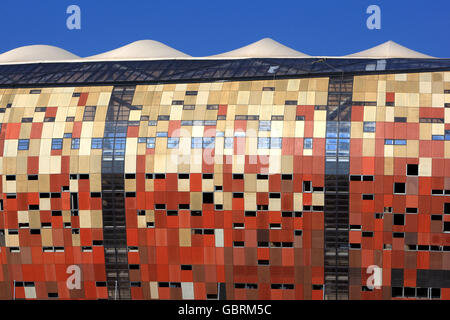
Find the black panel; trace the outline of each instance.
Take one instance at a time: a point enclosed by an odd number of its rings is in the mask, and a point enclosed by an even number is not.
[[[307,58],[298,59],[266,58],[255,58],[251,59],[219,60],[166,60],[144,61],[114,61],[92,62],[54,63],[37,63],[14,65],[0,65],[0,87],[47,85],[93,84],[128,84],[166,82],[180,82],[248,79],[257,78],[289,77],[310,76],[324,74],[335,75],[345,73],[357,74],[362,73],[405,72],[450,70],[450,59],[383,59]]]
[[[391,272],[391,286],[394,287],[403,287],[404,285],[404,270],[402,269],[392,269]]]
[[[425,270],[417,269],[417,281],[416,283],[417,287],[422,287],[443,288],[450,288],[450,270]]]

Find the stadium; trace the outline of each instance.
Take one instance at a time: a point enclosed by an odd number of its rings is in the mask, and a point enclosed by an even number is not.
[[[337,57],[312,57],[267,38],[242,48],[208,57],[192,57],[156,41],[144,40],[98,55],[82,58],[57,47],[38,45],[17,48],[0,55],[0,168],[2,180],[0,194],[0,299],[78,299],[145,300],[150,299],[293,300],[450,299],[450,119],[450,59],[430,57],[390,41],[358,53]],[[79,268],[79,286],[68,285],[73,269]]]

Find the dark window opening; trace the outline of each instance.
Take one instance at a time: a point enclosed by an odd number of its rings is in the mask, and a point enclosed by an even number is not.
[[[406,184],[404,183],[395,182],[394,185],[394,193],[399,194],[405,194],[406,190]]]
[[[404,214],[394,214],[393,217],[393,224],[396,225],[404,225],[404,223],[405,219]]]
[[[407,164],[407,175],[410,176],[417,176],[419,172],[418,167],[418,165],[416,164]]]

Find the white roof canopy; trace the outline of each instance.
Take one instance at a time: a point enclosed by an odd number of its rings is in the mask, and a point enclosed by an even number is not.
[[[11,50],[0,55],[0,64],[11,64],[51,62],[69,62],[92,61],[131,61],[136,60],[140,61],[149,60],[192,59],[192,60],[201,59],[235,59],[258,58],[307,58],[314,57],[292,49],[269,38],[265,38],[243,47],[227,52],[206,57],[192,57],[182,52],[168,46],[160,42],[152,40],[141,40],[107,52],[85,58],[81,58],[63,49],[57,47],[45,45],[34,45],[21,47]],[[432,57],[407,48],[392,41],[387,42],[366,50],[345,56],[328,56],[325,58],[363,58],[376,59],[399,58],[434,58]]]
[[[387,41],[387,42],[366,50],[345,56],[347,57],[370,58],[433,58],[433,57],[423,54],[419,52],[415,51],[391,41]]]
[[[108,52],[85,58],[85,60],[134,60],[139,59],[143,60],[148,59],[157,59],[166,58],[170,59],[177,58],[185,58],[190,56],[182,52],[172,48],[160,42],[152,40],[140,40]]]
[[[309,56],[301,52],[292,49],[280,43],[269,38],[265,38],[263,39],[248,45],[235,50],[212,56],[209,57],[214,58],[275,58],[273,57],[282,58],[304,58]]]
[[[63,49],[57,47],[45,45],[31,45],[17,48],[4,53],[0,55],[0,63],[24,62],[49,61],[58,61],[67,60],[78,59],[79,57]]]

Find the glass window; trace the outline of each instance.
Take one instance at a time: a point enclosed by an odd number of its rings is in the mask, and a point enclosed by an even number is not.
[[[73,138],[71,142],[71,149],[79,149],[80,147],[80,138]]]
[[[376,122],[364,122],[363,127],[363,131],[366,132],[375,132],[376,130]]]
[[[146,143],[147,142],[147,138],[143,137],[139,137],[138,139],[138,143]]]
[[[168,137],[168,132],[157,132],[156,137]]]
[[[433,135],[432,138],[432,140],[444,140],[444,135]]]
[[[270,147],[270,138],[264,137],[259,137],[258,140],[258,149],[269,149]]]
[[[224,140],[224,149],[233,149],[234,145],[234,141],[233,137],[226,137]]]
[[[445,140],[450,140],[450,130],[445,130]]]
[[[282,138],[271,138],[270,144],[270,148],[273,149],[281,149],[282,147]]]
[[[63,140],[64,139],[52,139],[52,150],[62,150]]]
[[[94,121],[96,110],[96,106],[86,106],[84,112],[83,121]]]
[[[203,146],[203,139],[200,137],[192,137],[191,142],[191,148],[194,149],[201,149]]]
[[[271,121],[260,121],[259,124],[259,131],[271,131]]]
[[[170,149],[174,149],[178,148],[179,144],[179,138],[168,138],[167,144],[167,148]]]
[[[399,140],[394,140],[394,144],[397,145],[406,145],[406,140],[397,139]]]
[[[65,133],[63,137],[64,138],[72,138],[72,133]]]
[[[385,139],[385,145],[393,145],[394,143],[392,139]]]
[[[103,139],[101,138],[92,138],[91,150],[92,149],[102,149],[103,145]]]
[[[193,125],[193,121],[191,120],[182,120],[181,122],[181,126],[191,126]]]
[[[157,125],[157,121],[155,120],[151,120],[148,122],[148,126],[156,126]]]
[[[27,139],[22,139],[18,141],[18,150],[28,150],[29,148],[29,140]]]
[[[326,154],[329,155],[336,155],[337,149],[337,139],[333,139],[329,138],[330,139],[326,139]]]
[[[351,124],[350,122],[340,122],[339,125],[339,137],[342,138],[350,138]]]
[[[304,149],[312,149],[313,145],[313,139],[311,138],[304,138]]]
[[[210,149],[215,147],[215,137],[207,137],[203,138],[203,148]]]
[[[150,149],[154,149],[155,147],[155,138],[147,138],[147,148]]]

